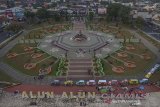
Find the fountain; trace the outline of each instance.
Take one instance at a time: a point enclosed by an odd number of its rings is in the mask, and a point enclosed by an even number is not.
[[[81,29],[78,34],[77,34],[72,38],[74,41],[83,42],[81,41],[86,41],[87,39],[87,37],[81,33]]]

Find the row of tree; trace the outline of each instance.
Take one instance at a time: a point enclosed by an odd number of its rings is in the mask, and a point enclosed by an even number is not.
[[[126,24],[130,23],[131,16],[130,15],[131,8],[117,3],[113,3],[115,4],[110,4],[107,9],[107,13],[108,11],[107,15],[106,19],[107,17],[107,21],[121,22],[122,23]]]
[[[26,19],[29,24],[35,22],[39,22],[47,20],[48,18],[52,18],[56,21],[60,21],[63,17],[61,17],[59,13],[55,12],[54,14],[50,14],[48,10],[44,8],[39,9],[36,13],[30,11],[26,11],[25,14]]]
[[[141,28],[143,27],[145,22],[143,18],[139,17],[135,19],[133,19],[131,13],[130,15],[131,11],[131,8],[127,6],[122,5],[117,3],[112,4],[108,5],[107,11],[107,15],[106,17],[107,21],[109,21],[119,23],[130,25],[136,26],[140,28]]]
[[[135,24],[136,26],[141,27],[143,26],[144,21],[143,19],[139,17],[135,20],[134,19],[134,23],[133,22],[131,14],[130,16],[131,9],[130,7],[122,5],[123,4],[116,3],[112,3],[114,4],[109,4],[107,8],[107,12],[106,17],[107,21],[113,22],[117,23],[118,26],[118,23],[127,24]],[[49,18],[51,18],[55,20],[56,21],[62,21],[63,19],[67,21],[71,18],[69,14],[63,13],[65,14],[60,14],[60,12],[55,12],[51,14],[47,9],[43,8],[41,9],[40,9],[35,13],[28,11],[25,12],[25,15],[27,19],[28,23],[32,23],[38,21],[43,21]],[[90,11],[86,18],[90,21],[92,21],[93,20],[95,15],[94,12]]]

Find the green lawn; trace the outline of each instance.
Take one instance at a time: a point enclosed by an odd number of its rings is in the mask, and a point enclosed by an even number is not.
[[[52,34],[63,31],[68,30],[71,25],[66,23],[67,24],[63,23],[65,24],[56,24],[51,26],[47,25],[49,26],[41,26],[43,27],[35,30],[30,31],[25,37],[25,39],[41,39],[49,34],[46,33],[51,33]],[[50,32],[51,29],[52,32]],[[53,28],[53,32],[52,30]]]
[[[127,39],[132,37],[133,39],[133,35],[125,28],[121,27],[121,29],[117,28],[119,27],[114,27],[104,23],[99,23],[101,24],[90,24],[91,31],[92,30],[94,30],[106,33],[112,33],[117,37],[115,38],[123,39],[125,37]],[[105,32],[108,31],[110,32]]]
[[[53,73],[48,74],[50,75],[53,75],[54,77],[56,70],[57,72],[57,68],[54,64],[55,63],[57,59],[55,57],[51,57],[47,59],[46,60],[39,63],[38,63],[36,67],[30,70],[28,70],[24,69],[24,64],[29,63],[36,63],[44,59],[45,58],[49,57],[49,55],[48,54],[41,51],[37,52],[39,53],[43,53],[43,56],[39,58],[33,59],[31,57],[31,53],[17,56],[18,57],[12,58],[10,59],[5,56],[3,60],[5,60],[3,61],[10,65],[14,68],[21,72],[26,73],[24,74],[35,76],[39,74],[39,72],[38,72],[40,68],[44,67],[48,67],[51,63],[52,65],[53,63],[52,70]],[[24,52],[23,47],[25,46],[29,46],[28,44],[17,44],[19,45],[15,45],[10,51],[11,52],[22,53]],[[34,44],[30,44],[30,46],[34,46],[36,45]],[[35,50],[37,50],[36,48]]]
[[[112,69],[111,65],[107,63],[104,60],[103,62],[104,70],[106,74],[106,75],[121,76],[126,76],[131,75],[129,76],[143,75],[145,74],[144,71],[145,70],[150,68],[154,62],[156,58],[156,56],[150,51],[145,49],[147,48],[143,47],[145,46],[141,44],[134,44],[134,45],[136,48],[136,50],[132,50],[132,52],[140,55],[141,54],[145,53],[149,54],[151,58],[150,60],[146,60],[142,59],[138,56],[128,54],[128,57],[127,58],[123,58],[117,57],[117,54],[112,54],[112,56],[113,56],[124,61],[131,61],[135,62],[136,66],[136,68],[129,68],[125,67],[123,63],[114,59],[115,58],[108,57],[110,58],[106,58],[107,60],[112,62],[114,66],[121,66],[125,68],[125,72],[121,74],[118,74],[112,71]]]
[[[25,37],[25,39],[40,39],[44,37],[45,34],[46,36],[46,34],[42,28],[41,29],[33,30],[28,33]]]

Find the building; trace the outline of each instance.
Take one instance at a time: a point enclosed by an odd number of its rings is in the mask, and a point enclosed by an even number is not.
[[[133,13],[133,19],[140,17],[141,17],[145,20],[151,20],[152,18],[152,14],[146,11],[135,11],[135,13]]]
[[[99,7],[98,9],[98,13],[99,15],[103,15],[107,13],[107,9],[104,7]]]
[[[24,17],[24,9],[23,9],[19,7],[13,7],[15,8],[10,8],[5,10],[5,14],[8,19],[15,19],[13,18],[17,19],[20,19]]]

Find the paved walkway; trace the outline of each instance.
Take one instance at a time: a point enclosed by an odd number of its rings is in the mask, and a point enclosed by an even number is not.
[[[79,22],[80,21],[74,21],[73,24],[73,30],[78,31],[79,31],[82,30],[80,31],[86,30],[86,26],[84,22],[83,21]]]

